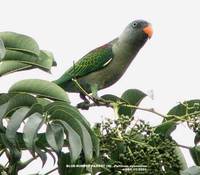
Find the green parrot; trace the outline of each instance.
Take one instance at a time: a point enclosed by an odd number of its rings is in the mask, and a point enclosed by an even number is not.
[[[152,36],[153,32],[151,24],[146,21],[142,20],[135,20],[129,24],[121,34],[120,36],[111,41],[106,44],[99,47],[91,51],[84,56],[78,61],[70,68],[58,79],[52,82],[54,82],[68,92],[80,93],[81,96],[84,100],[84,95],[80,91],[72,80],[76,79],[82,88],[88,93],[96,94],[98,90],[106,88],[112,85],[120,79],[128,67],[139,51],[146,42]]]

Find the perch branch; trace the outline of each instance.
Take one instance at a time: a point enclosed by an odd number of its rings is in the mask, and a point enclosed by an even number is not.
[[[76,79],[72,79],[72,80],[75,84],[78,89],[87,97],[94,102],[90,104],[86,104],[87,107],[90,108],[88,107],[102,106],[114,108],[115,105],[116,107],[116,104],[120,106],[123,106],[135,109],[149,112],[157,115],[163,118],[167,117],[166,116],[154,110],[156,109],[152,108],[144,108],[136,106],[123,103],[117,103],[110,101],[102,99],[97,99],[92,96],[86,92],[86,90],[82,87],[81,86]]]

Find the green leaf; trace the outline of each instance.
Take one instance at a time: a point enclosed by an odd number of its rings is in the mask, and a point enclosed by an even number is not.
[[[199,166],[200,164],[200,146],[195,146],[189,149],[189,150],[194,162],[195,162],[195,164]]]
[[[74,117],[75,118],[81,122],[86,128],[90,128],[90,124],[86,119],[78,110],[78,109],[65,102],[60,101],[56,101],[54,102],[53,102],[49,104],[46,106],[45,107],[45,111],[50,115],[52,115],[53,114],[55,110],[62,110],[66,111],[65,110],[70,112]]]
[[[193,166],[181,172],[180,175],[199,175],[200,173],[200,167],[198,166]]]
[[[102,99],[113,102],[125,102],[123,100],[116,96],[111,94],[108,94],[101,96]]]
[[[35,151],[40,158],[42,162],[42,166],[43,168],[47,160],[47,157],[46,152],[44,152],[37,147],[35,145]]]
[[[10,51],[7,51],[6,55],[3,60],[2,62],[11,61],[17,61],[17,62],[26,64],[40,68],[47,70],[50,70],[53,64],[54,58],[52,53],[48,51],[42,50],[40,50],[39,55],[40,56],[37,56],[30,54],[22,52],[12,50],[8,50]]]
[[[0,60],[4,58],[6,54],[6,51],[3,40],[1,38],[0,41]]]
[[[10,93],[18,93],[23,92],[30,93],[51,99],[56,100],[64,101],[69,103],[69,100],[67,95],[65,91],[57,85],[51,82],[45,80],[35,79],[26,79],[28,80],[23,80],[16,83],[12,86],[11,87],[9,90]]]
[[[4,131],[5,129],[3,125],[3,121],[2,123],[3,118],[6,113],[8,106],[9,95],[7,94],[1,94],[0,97],[0,131]]]
[[[144,97],[148,96],[145,93],[137,89],[131,89],[127,90],[122,94],[121,99],[128,103],[129,104],[133,106],[136,106],[137,107],[144,98]],[[129,116],[129,117],[133,116],[136,110],[136,109],[124,106],[121,106],[118,111],[119,116],[122,115]]]
[[[0,76],[10,73],[17,72],[15,71],[27,70],[37,68],[41,69],[47,72],[50,72],[51,67],[56,65],[56,63],[54,60],[53,54],[51,52],[44,50],[39,50],[39,46],[38,45],[34,39],[28,36],[16,33],[10,32],[0,32],[0,62],[1,60],[0,69]]]
[[[6,117],[10,112],[14,111],[19,108],[24,107],[29,107],[33,105],[33,104],[37,102],[36,101],[35,97],[31,96],[33,95],[25,94],[19,94],[15,95],[9,99],[8,103],[8,107],[5,115]]]
[[[43,98],[40,98],[38,97],[36,98],[38,103],[44,107],[51,103],[51,101],[47,99]]]
[[[194,116],[199,114],[200,112],[200,100],[196,99],[195,99],[193,100],[186,101],[172,108],[167,114],[168,117],[165,118],[165,120],[169,120],[180,121],[189,115],[190,115],[191,118],[193,114]],[[178,118],[174,116],[178,116],[180,118]]]
[[[63,128],[60,124],[54,123],[53,122],[47,126],[46,133],[46,139],[48,143],[56,152],[60,152],[63,146],[64,142],[64,132]]]
[[[44,121],[44,120],[41,114],[37,113],[35,113],[31,115],[26,123],[24,127],[23,132],[24,133],[23,136],[24,141],[27,148],[34,153],[35,149],[35,143],[37,139],[37,133],[38,131],[41,127]]]
[[[19,71],[30,69],[32,68],[32,65],[31,65],[17,61],[10,60],[8,61],[4,61],[0,62],[0,76],[7,75],[5,74],[13,73]]]
[[[155,131],[154,132],[159,134],[165,137],[169,137],[172,132],[176,129],[176,122],[170,121],[166,121],[168,122],[165,122],[155,127]]]
[[[37,112],[38,113],[43,114],[44,110],[42,105],[38,103],[34,103],[31,107],[29,111],[30,112],[28,112],[26,117],[27,117]]]
[[[66,153],[60,152],[62,153],[58,155],[58,170],[59,174],[63,175],[67,174],[65,175],[83,175],[83,169],[85,168],[77,167],[68,167],[65,165],[68,165],[69,166],[74,164],[75,163],[71,164],[72,162],[70,160],[70,153]],[[80,164],[78,161],[77,164]],[[85,172],[84,175],[86,175]]]
[[[188,168],[187,165],[185,158],[180,148],[181,147],[176,146],[174,152],[174,153],[178,158],[180,165],[180,169],[183,170],[187,169]]]
[[[19,71],[32,69],[37,68],[41,69],[44,71],[49,72],[52,66],[53,66],[54,60],[53,54],[51,52],[42,50],[40,52],[39,57],[38,57],[34,55],[16,51],[10,50],[12,51],[7,51],[6,57],[3,60],[0,65],[0,76],[11,73]]]
[[[8,140],[9,141],[13,144],[16,144],[16,133],[22,122],[25,118],[26,117],[29,110],[29,108],[25,107],[23,107],[19,109],[14,112],[9,122],[8,121],[8,125],[6,131],[6,136]]]
[[[31,64],[32,63],[36,63],[39,59],[39,55],[37,56],[38,55],[34,55],[30,53],[17,51],[15,50],[7,50],[4,59],[1,60],[4,61],[11,61],[11,60],[20,62],[25,63]]]
[[[89,123],[81,113],[74,107],[64,102],[58,101],[57,101],[50,104],[45,107],[46,110],[48,115],[53,115],[54,111],[61,110],[71,114],[71,116],[79,121],[86,128],[89,133],[91,137],[94,150],[96,154],[95,154],[97,158],[99,155],[99,140],[95,134],[92,130]]]
[[[81,139],[82,145],[83,145],[83,149],[86,161],[87,162],[91,161],[91,160],[93,156],[93,146],[90,134],[89,135],[88,131],[81,122],[80,122],[76,119],[74,117],[70,112],[71,111],[64,110],[66,111],[60,110],[58,110],[54,112],[50,118],[52,120],[58,119],[59,120],[65,121],[71,128],[77,132]]]
[[[16,164],[16,162],[18,162],[21,158],[22,153],[21,150],[19,150],[13,145],[9,142],[5,136],[5,134],[0,134],[0,139],[3,144],[5,148],[9,150],[8,154],[10,159],[9,162],[11,164]]]
[[[67,137],[69,141],[69,146],[71,161],[74,162],[77,160],[81,152],[82,148],[81,139],[79,135],[77,133],[67,122],[60,120],[56,121],[59,122],[61,124],[62,124],[66,131]]]
[[[8,102],[0,106],[0,131],[4,131],[5,129],[3,125],[3,121],[2,123],[3,118],[6,113],[8,106]]]
[[[70,153],[68,152],[69,153],[65,153],[61,152],[58,156],[58,170],[59,174],[63,175],[67,173],[65,173],[66,167],[66,165],[70,163],[67,162],[71,162],[70,159],[71,161],[70,157]]]
[[[0,38],[2,39],[5,46],[6,50],[11,50],[18,51],[31,54],[38,56],[39,54],[39,47],[37,43],[34,39],[30,37],[25,35],[12,32],[0,32]]]
[[[132,105],[137,105],[142,101],[140,100],[144,100],[142,99],[147,96],[145,93],[137,89],[130,89],[126,90],[122,95],[121,98],[127,102]]]
[[[42,68],[47,69],[45,70],[50,70],[52,66],[54,61],[54,57],[52,53],[48,51],[44,50],[40,50],[40,56],[39,54],[40,59],[37,61],[37,65]]]
[[[43,113],[43,109],[41,105],[36,103],[37,104],[33,104],[33,106],[31,108],[23,107],[15,111],[11,117],[10,122],[9,120],[8,125],[6,131],[6,135],[8,140],[13,144],[15,144],[16,138],[17,138],[16,134],[17,136],[17,131],[19,128],[23,120],[24,120],[31,115],[37,112],[38,113],[42,114]]]
[[[4,94],[0,94],[0,105],[4,104],[4,103],[8,102],[9,98],[10,98],[8,94],[2,93]]]

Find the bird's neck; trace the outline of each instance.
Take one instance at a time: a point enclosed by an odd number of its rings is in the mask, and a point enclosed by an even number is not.
[[[140,49],[141,48],[136,45],[132,44],[130,44],[130,43],[118,40],[118,42],[116,42],[113,46],[113,54],[116,55],[116,61],[120,64],[125,65],[123,64],[128,64],[128,66],[137,54]]]

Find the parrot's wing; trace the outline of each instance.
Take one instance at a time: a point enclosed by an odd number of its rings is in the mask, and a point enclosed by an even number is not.
[[[83,57],[69,69],[62,75],[59,79],[66,82],[67,81],[73,78],[76,78],[84,76],[92,72],[98,71],[106,66],[112,61],[113,55],[112,49],[112,45],[113,44],[109,43],[105,45],[95,49],[90,52]]]

